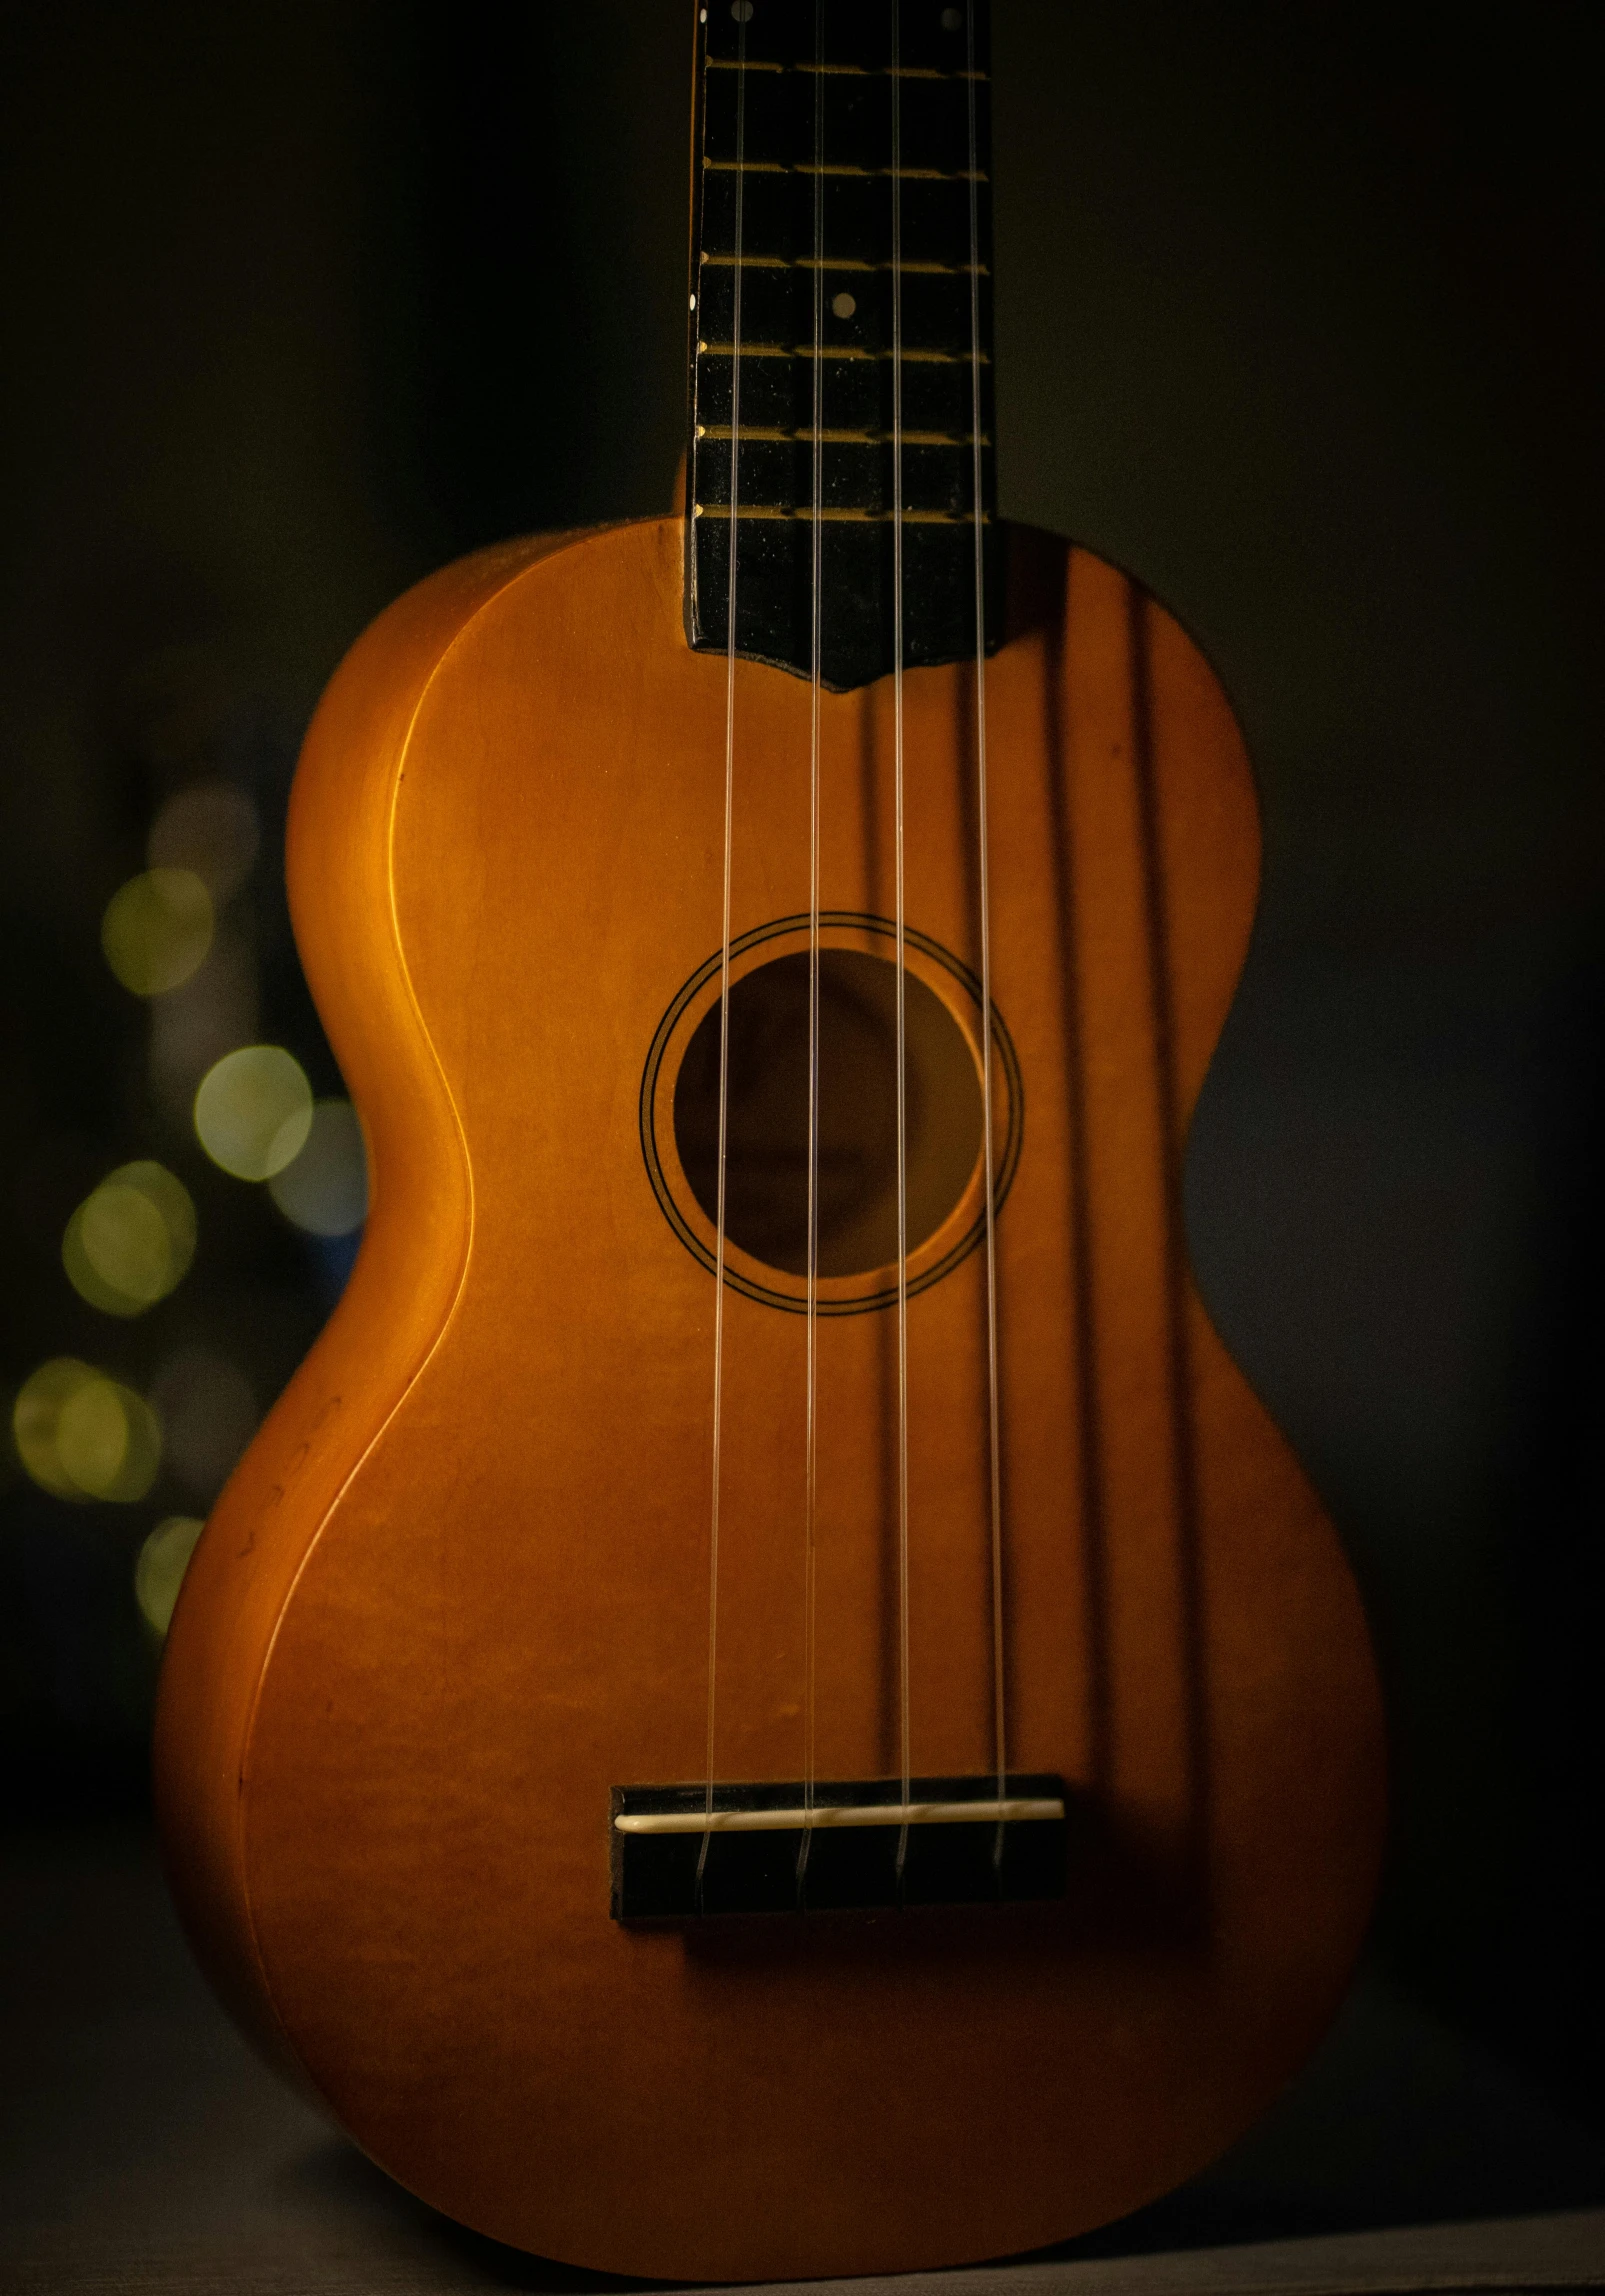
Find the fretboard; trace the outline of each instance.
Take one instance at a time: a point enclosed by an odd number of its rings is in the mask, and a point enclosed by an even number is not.
[[[976,647],[976,439],[979,431],[985,643],[996,644],[1000,564],[993,506],[989,48],[985,0],[956,7],[906,0],[709,0],[699,31],[694,161],[686,621],[693,648],[723,652],[729,643],[732,533],[735,537],[735,650],[808,677],[814,660],[817,537],[819,674],[838,691],[866,684],[895,666],[899,593],[905,666],[972,658]]]

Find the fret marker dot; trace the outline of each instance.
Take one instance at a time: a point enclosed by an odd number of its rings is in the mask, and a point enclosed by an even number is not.
[[[831,307],[833,314],[840,319],[850,319],[855,313],[857,308],[856,299],[849,293],[844,291],[833,297]]]
[[[944,29],[951,32],[960,29],[963,21],[961,9],[950,7],[942,11],[941,22]]]
[[[696,309],[697,298],[693,293],[689,299],[689,309],[693,311]]]

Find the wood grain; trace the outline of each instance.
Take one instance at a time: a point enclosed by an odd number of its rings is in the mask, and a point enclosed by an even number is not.
[[[1040,535],[1012,536],[1010,639],[989,667],[994,998],[1020,1059],[1021,1158],[999,1225],[1009,1765],[1064,1774],[1098,1813],[1065,1905],[623,1929],[608,1920],[608,1790],[703,1774],[714,1284],[648,1183],[637,1098],[658,1023],[718,942],[726,670],[680,636],[681,526],[671,519],[467,562],[392,608],[343,668],[309,738],[291,825],[292,904],[310,981],[369,1134],[373,1212],[347,1297],[216,1508],[174,1616],[158,1721],[159,1797],[176,1889],[206,1963],[236,2013],[391,2173],[440,2208],[506,2241],[607,2270],[710,2279],[896,2270],[1018,2252],[1120,2214],[1183,2178],[1243,2128],[1311,2047],[1337,2001],[1365,1925],[1384,1804],[1379,1702],[1359,1603],[1331,1525],[1213,1331],[1187,1275],[1178,1196],[1182,1137],[1240,970],[1259,879],[1257,816],[1243,744],[1212,674],[1174,623],[1108,566]],[[803,1320],[796,1313],[728,1292],[717,1764],[723,1778],[797,1777],[803,1756]],[[910,1307],[911,1752],[917,1772],[986,1771],[992,1747],[983,1269],[973,1251]],[[897,1770],[891,1317],[862,1311],[820,1325],[819,1769],[849,1779]],[[971,669],[907,676],[908,917],[963,966],[979,961]],[[737,665],[736,934],[807,908],[808,689],[782,672]],[[832,910],[890,916],[892,697],[886,685],[823,699],[823,900]],[[938,965],[928,976],[972,1033],[975,1009]]]

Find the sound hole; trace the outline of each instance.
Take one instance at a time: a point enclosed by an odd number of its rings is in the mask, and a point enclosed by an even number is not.
[[[818,1264],[822,1277],[849,1277],[880,1269],[897,1259],[895,964],[879,957],[833,948],[820,952]],[[775,958],[734,982],[730,990],[726,1194],[726,1235],[754,1258],[794,1276],[807,1274],[809,960],[805,952]],[[934,992],[910,972],[905,975],[907,1240],[910,1253],[939,1227],[959,1201],[981,1155],[983,1114],[981,1082],[973,1052],[957,1022]],[[708,1218],[716,1221],[720,1011],[715,1001],[691,1037],[674,1089],[674,1130],[679,1156],[693,1193]]]

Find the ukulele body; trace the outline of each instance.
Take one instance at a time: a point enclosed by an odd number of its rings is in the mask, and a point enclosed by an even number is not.
[[[1181,1139],[1239,975],[1258,887],[1258,818],[1243,744],[1213,675],[1175,624],[1107,565],[1042,535],[1012,534],[1006,642],[986,666],[995,1106],[1004,1681],[1009,1770],[1058,1773],[1083,1813],[1062,1901],[622,1923],[609,1915],[611,1792],[706,1776],[714,1298],[707,1222],[676,1152],[674,1065],[719,985],[727,670],[681,634],[682,523],[669,520],[484,553],[427,581],[383,616],[342,666],[309,734],[289,824],[292,906],[308,977],[368,1134],[373,1208],[347,1293],[217,1504],[176,1607],[158,1707],[158,1798],[173,1886],[206,1969],[243,2025],[382,2167],[432,2204],[501,2241],[611,2272],[728,2280],[901,2270],[1017,2253],[1112,2219],[1171,2187],[1226,2147],[1301,2063],[1338,2003],[1367,1921],[1384,1827],[1380,1707],[1362,1611],[1334,1533],[1295,1461],[1217,1339],[1187,1275],[1178,1206]],[[994,1762],[985,1274],[976,1177],[909,1259],[907,1703],[915,1772],[985,1776]],[[731,1244],[724,1341],[715,1767],[729,1781],[800,1778],[807,1724],[802,1280]],[[863,1269],[820,1281],[813,1729],[820,1778],[895,1778],[900,1764],[895,1311]],[[908,967],[978,1045],[974,666],[906,674]],[[809,694],[805,681],[744,661],[735,668],[734,978],[808,942]],[[884,962],[894,909],[891,680],[821,702],[821,870],[826,946]]]

